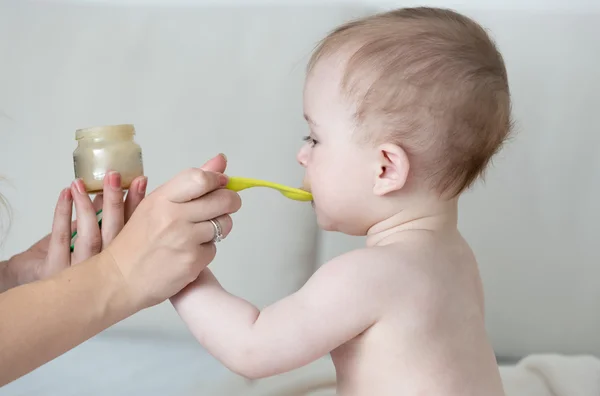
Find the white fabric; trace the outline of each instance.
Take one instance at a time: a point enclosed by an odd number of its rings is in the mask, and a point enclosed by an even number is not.
[[[576,355],[572,356],[553,354],[540,355],[531,355],[523,359],[515,366],[504,366],[501,371],[507,396],[600,396],[600,359],[587,355]]]

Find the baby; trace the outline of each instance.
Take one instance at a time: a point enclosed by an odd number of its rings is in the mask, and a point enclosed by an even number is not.
[[[452,11],[430,8],[409,8],[383,13],[340,26],[321,42],[309,63],[304,95],[304,112],[311,132],[297,156],[305,171],[305,188],[312,190],[319,225],[326,230],[366,237],[366,247],[335,258],[321,267],[300,290],[261,311],[245,301],[226,292],[208,269],[171,301],[198,341],[228,368],[248,378],[261,378],[301,367],[331,352],[337,375],[337,393],[343,395],[397,395],[494,396],[504,394],[495,357],[485,330],[482,286],[475,257],[457,228],[457,203],[460,195],[478,178],[511,130],[509,89],[503,59],[485,31],[475,22]]]

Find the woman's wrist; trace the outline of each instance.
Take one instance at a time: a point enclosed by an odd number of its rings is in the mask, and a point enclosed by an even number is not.
[[[93,297],[93,304],[90,308],[92,316],[89,320],[96,323],[101,327],[108,327],[120,321],[137,312],[139,309],[134,303],[122,274],[111,256],[105,252],[101,252],[95,256],[79,264],[72,266],[69,270],[65,271],[58,276],[57,280],[67,278],[66,282],[71,282],[71,279],[77,280],[82,283],[80,289],[87,289]],[[80,271],[86,274],[79,274]]]
[[[62,280],[66,277],[81,282],[81,286],[93,288],[102,285],[98,290],[96,304],[103,321],[107,316],[119,318],[128,316],[140,309],[129,295],[128,287],[119,269],[110,254],[103,252],[79,264],[86,267],[74,266],[63,274],[59,274],[55,281]],[[18,263],[18,254],[8,260],[0,262],[0,293],[8,290],[27,282],[21,282],[15,267]],[[80,272],[90,273],[82,277]],[[94,276],[90,276],[93,272]]]

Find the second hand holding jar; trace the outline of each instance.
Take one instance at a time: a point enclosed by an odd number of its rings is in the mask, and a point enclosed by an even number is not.
[[[134,140],[135,130],[133,125],[123,124],[124,125],[104,126],[76,130],[76,138],[78,145],[73,154],[75,177],[82,179],[88,193],[93,194],[102,193],[104,178],[108,172],[113,171],[119,172],[121,176],[121,185],[124,190],[128,189],[135,178],[144,175],[141,147]]]

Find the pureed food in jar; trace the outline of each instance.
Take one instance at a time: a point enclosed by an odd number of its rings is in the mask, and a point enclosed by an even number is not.
[[[135,178],[144,175],[141,147],[134,140],[135,130],[133,125],[129,124],[104,126],[76,130],[76,138],[78,145],[73,154],[75,177],[82,179],[88,193],[101,193],[103,189],[103,180],[106,174],[111,171],[118,171],[121,176],[121,184],[123,189],[128,189]]]

